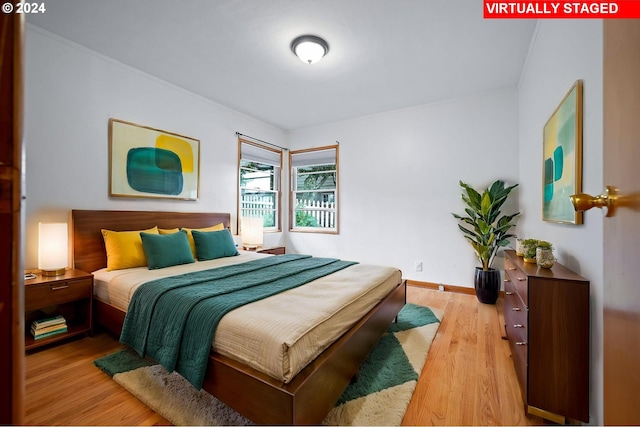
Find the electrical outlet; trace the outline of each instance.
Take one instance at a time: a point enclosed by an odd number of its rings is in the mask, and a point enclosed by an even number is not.
[[[416,261],[415,264],[415,271],[418,272],[422,272],[423,270],[423,262],[421,261]]]
[[[438,289],[440,292],[444,292],[445,290],[444,285],[440,284],[438,287]]]

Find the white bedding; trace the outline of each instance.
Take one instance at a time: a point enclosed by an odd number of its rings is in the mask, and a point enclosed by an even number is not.
[[[216,352],[244,363],[281,381],[288,382],[303,368],[368,312],[401,281],[401,273],[397,268],[371,265],[356,264],[305,285],[233,310],[220,321],[213,342],[213,347]],[[145,267],[107,272],[105,268],[94,272],[94,291],[96,298],[125,311],[135,290],[145,282],[168,276],[244,262],[268,255],[240,250],[240,256],[230,257],[154,270],[150,270]]]

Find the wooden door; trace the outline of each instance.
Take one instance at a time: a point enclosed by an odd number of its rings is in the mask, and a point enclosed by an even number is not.
[[[604,219],[604,424],[640,425],[640,211],[638,201],[640,197],[640,20],[621,20],[613,19],[604,21],[604,185],[617,187],[624,198],[623,206],[616,209],[614,216]]]
[[[23,419],[24,377],[23,272],[21,261],[22,199],[22,114],[24,15],[1,13],[0,18],[0,234],[0,316],[0,424],[21,424]]]

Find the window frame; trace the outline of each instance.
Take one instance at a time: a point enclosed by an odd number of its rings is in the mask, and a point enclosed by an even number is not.
[[[272,227],[264,227],[264,233],[278,232],[282,231],[281,225],[282,213],[282,175],[283,149],[276,148],[240,137],[238,137],[238,153],[237,176],[237,233],[241,235],[241,227],[243,190],[247,190],[249,188],[242,187],[241,178],[242,161],[247,159],[243,159],[243,153],[242,148],[244,144],[273,153],[277,154],[279,161],[279,166],[272,165],[253,160],[256,163],[272,166],[278,170],[273,173],[275,189],[266,191],[275,193],[275,200],[276,206],[274,210],[274,221],[275,225]]]
[[[339,174],[339,145],[334,145],[325,146],[296,150],[289,150],[289,232],[299,232],[328,234],[339,234],[339,208],[340,204],[339,199]],[[303,166],[294,166],[294,157],[295,155],[328,150],[335,150],[335,189],[331,190],[307,190],[297,191],[296,186],[296,180],[297,174],[293,170]],[[330,228],[320,227],[302,227],[296,226],[296,206],[297,194],[314,191],[317,192],[330,191],[334,191],[334,208],[326,209],[323,208],[315,210],[326,210],[334,212],[334,227]],[[319,163],[317,166],[328,164],[329,163]]]

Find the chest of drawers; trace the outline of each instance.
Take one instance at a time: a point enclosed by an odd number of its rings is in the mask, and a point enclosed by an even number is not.
[[[516,372],[522,392],[526,412],[559,423],[564,423],[567,419],[589,422],[589,338],[590,332],[589,281],[557,263],[550,269],[539,268],[534,264],[526,263],[511,250],[505,250],[505,288],[504,311],[505,327]]]

